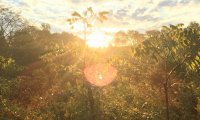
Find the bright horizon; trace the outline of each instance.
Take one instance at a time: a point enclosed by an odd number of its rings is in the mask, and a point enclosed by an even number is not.
[[[8,6],[20,11],[23,17],[37,25],[42,23],[46,23],[50,24],[52,28],[52,32],[61,32],[63,31],[75,33],[79,35],[83,31],[80,29],[76,29],[72,31],[66,21],[66,19],[70,16],[72,12],[76,11],[80,12],[84,10],[88,7],[92,7],[96,11],[106,11],[110,12],[108,21],[104,23],[96,22],[97,26],[96,27],[101,30],[108,33],[112,34],[116,32],[121,30],[125,30],[125,31],[130,29],[135,30],[142,32],[153,29],[160,29],[161,26],[165,25],[181,23],[188,24],[192,21],[200,21],[200,16],[199,18],[200,10],[200,0],[143,0],[145,1],[137,0],[118,0],[114,1],[110,0],[50,0],[52,1],[46,0],[1,0],[0,5]]]

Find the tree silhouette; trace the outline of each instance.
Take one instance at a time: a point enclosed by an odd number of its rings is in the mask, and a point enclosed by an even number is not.
[[[83,15],[79,14],[81,13],[76,12],[72,13],[72,17],[68,19],[67,20],[67,21],[73,30],[74,26],[74,23],[78,22],[82,22],[84,25],[84,40],[86,40],[87,36],[87,29],[91,27],[93,27],[92,22],[93,21],[97,20],[96,19],[100,21],[101,22],[105,22],[103,21],[107,20],[107,15],[110,13],[106,11],[97,12],[99,13],[94,13],[93,9],[91,8],[93,7],[89,7],[88,9],[87,7],[87,10],[83,12]]]
[[[86,11],[84,11],[82,15],[79,13],[75,11],[76,12],[72,13],[72,17],[68,19],[67,20],[71,26],[72,30],[74,27],[74,23],[79,22],[83,23],[84,27],[83,34],[84,32],[84,39],[86,43],[87,40],[87,32],[88,28],[89,28],[93,27],[92,22],[96,20],[96,19],[101,22],[103,22],[108,19],[107,18],[108,13],[107,11],[103,11],[96,13],[95,14],[92,8],[92,7],[88,7]],[[89,119],[93,120],[95,119],[95,115],[94,102],[93,93],[90,85],[88,84],[89,83],[85,84],[87,88],[88,95],[89,107],[90,105],[91,118]],[[84,53],[84,67],[85,65],[86,60],[85,55],[87,53]]]
[[[4,55],[8,56],[8,52],[7,50],[15,32],[23,27],[25,22],[23,20],[20,16],[19,13],[17,13],[9,8],[5,7],[0,5],[0,55]]]

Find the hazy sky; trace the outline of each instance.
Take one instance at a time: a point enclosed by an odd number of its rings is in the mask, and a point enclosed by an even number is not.
[[[0,0],[0,4],[13,7],[16,9],[21,11],[22,16],[31,21],[35,23],[43,23],[41,22],[49,23],[52,27],[52,31],[70,31],[69,27],[67,24],[66,20],[70,15],[73,11],[78,11],[80,12],[84,10],[88,7],[93,7],[94,11],[98,11],[105,10],[110,12],[109,20],[103,24],[97,23],[100,29],[112,32],[114,31],[132,29],[140,31],[144,31],[152,29],[159,29],[163,25],[174,24],[179,23],[183,23],[187,24],[192,21],[200,22],[200,0]]]

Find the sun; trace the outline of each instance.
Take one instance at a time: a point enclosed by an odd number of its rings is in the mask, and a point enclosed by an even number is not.
[[[105,48],[109,46],[110,44],[110,40],[111,40],[110,36],[106,35],[104,32],[98,31],[96,31],[94,32],[88,36],[87,41],[88,42],[86,42],[89,47],[96,48]]]

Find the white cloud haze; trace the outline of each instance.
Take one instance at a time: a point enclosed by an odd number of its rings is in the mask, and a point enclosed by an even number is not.
[[[22,16],[30,21],[37,23],[48,23],[52,26],[52,30],[57,32],[66,31],[71,31],[67,24],[66,20],[70,15],[73,11],[78,11],[80,12],[91,6],[95,11],[99,11],[103,10],[110,11],[109,20],[102,24],[97,26],[101,28],[100,29],[112,32],[120,30],[125,30],[132,29],[140,31],[144,31],[152,29],[159,29],[161,26],[170,24],[183,23],[187,24],[192,21],[200,22],[200,0],[114,0],[56,0],[0,0],[0,4],[13,7],[16,9],[21,11]]]

